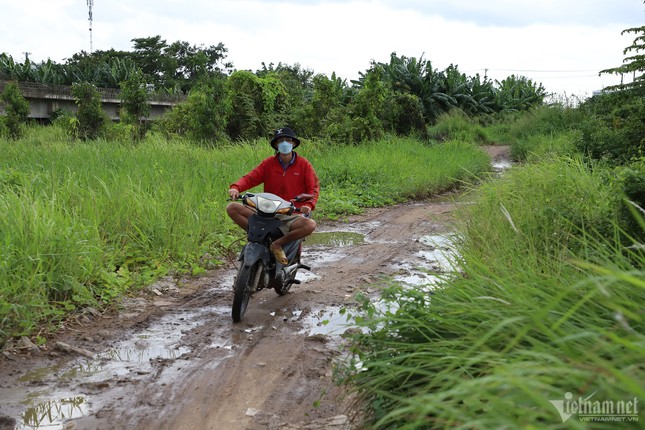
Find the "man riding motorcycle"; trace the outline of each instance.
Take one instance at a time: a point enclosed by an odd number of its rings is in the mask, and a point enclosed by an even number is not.
[[[282,247],[289,242],[304,238],[314,232],[317,223],[307,216],[315,209],[320,190],[319,180],[311,163],[305,158],[294,151],[300,144],[300,140],[292,129],[288,127],[284,127],[275,131],[274,136],[270,142],[272,148],[276,151],[275,155],[264,160],[250,172],[231,185],[228,191],[230,197],[234,200],[238,198],[240,193],[264,183],[264,191],[275,194],[286,200],[290,201],[303,194],[311,195],[306,201],[294,201],[295,207],[305,216],[295,215],[278,215],[282,223],[281,230],[284,236],[274,240],[271,246],[271,251],[279,262],[284,265],[289,263]],[[248,230],[248,218],[253,214],[253,210],[238,203],[232,202],[226,208],[228,216],[244,230]]]

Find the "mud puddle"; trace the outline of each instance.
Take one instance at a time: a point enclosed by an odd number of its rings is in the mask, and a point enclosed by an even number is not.
[[[181,341],[185,334],[200,327],[213,314],[230,314],[228,305],[203,308],[180,310],[165,315],[144,329],[133,332],[107,349],[96,354],[93,359],[79,359],[66,367],[54,366],[35,369],[19,378],[20,384],[29,388],[8,390],[0,387],[0,395],[11,409],[18,429],[63,429],[68,421],[94,414],[109,402],[119,398],[122,385],[129,385],[154,379],[156,384],[172,384],[191,357],[192,348]],[[392,264],[386,271],[392,275],[375,274],[372,278],[367,274],[366,282],[374,283],[379,277],[385,282],[398,282],[413,288],[431,289],[438,280],[435,274],[449,269],[448,252],[452,243],[449,236],[435,235],[415,238],[421,249],[404,262]],[[337,344],[347,330],[354,328],[353,311],[344,305],[327,304],[317,308],[284,307],[268,312],[274,325],[287,322],[298,323],[301,328],[298,332],[308,337],[323,336]],[[375,241],[368,235],[380,225],[374,222],[347,226],[342,230],[316,232],[307,240],[302,259],[317,268],[333,266],[347,257],[345,250],[365,245]],[[236,337],[231,335],[229,326],[211,332],[207,347],[221,350],[220,362],[235,355],[236,344],[262,330],[264,325],[256,325],[242,329]],[[232,272],[226,274],[218,284],[211,288],[211,294],[224,294],[235,276]],[[303,271],[297,274],[303,285],[321,279],[315,268],[312,272]],[[274,298],[269,294],[263,294],[252,306],[258,306]],[[379,289],[370,287],[363,291],[378,301]],[[357,290],[348,287],[343,298],[349,302]],[[219,364],[210,360],[209,367],[214,367]]]
[[[0,396],[7,407],[15,411],[16,429],[64,429],[67,422],[93,413],[108,400],[119,396],[120,387],[126,384],[135,384],[148,380],[152,374],[161,383],[171,383],[177,376],[180,358],[192,351],[189,347],[182,345],[183,334],[203,323],[203,316],[207,313],[222,309],[183,310],[164,316],[144,330],[135,332],[108,349],[97,354],[92,358],[77,359],[67,366],[55,365],[35,369],[18,378],[22,388],[7,391],[4,387],[0,388]],[[157,366],[161,362],[165,363],[163,367]],[[101,395],[92,393],[101,390]],[[217,343],[211,346],[217,349]]]
[[[394,264],[388,268],[393,275],[369,278],[370,283],[386,285],[395,284],[431,293],[435,286],[442,282],[443,276],[454,271],[454,262],[457,257],[454,247],[454,235],[449,234],[441,235],[424,235],[414,240],[420,244],[422,248],[413,254],[404,262]],[[304,319],[305,327],[302,332],[310,336],[322,335],[335,338],[342,337],[346,332],[358,329],[354,319],[360,314],[355,310],[340,306],[328,306],[308,314]],[[316,233],[312,236],[320,235],[322,240],[316,237],[312,240],[307,239],[308,247],[315,246],[321,243],[338,245],[343,243],[351,245],[369,243],[370,239],[360,231],[378,228],[377,222],[364,226],[355,226],[349,231],[337,231]],[[368,288],[365,292],[371,299],[376,308],[382,312],[395,311],[395,305],[389,300],[380,299],[379,288]],[[297,311],[298,317],[302,311]]]
[[[420,289],[430,295],[445,276],[451,276],[453,259],[452,212],[458,205],[469,204],[465,198],[454,200],[455,195],[446,195],[434,200],[366,210],[364,214],[344,220],[321,222],[318,231],[305,242],[302,261],[313,269],[297,274],[302,283],[282,297],[267,289],[255,294],[243,322],[234,325],[230,318],[235,261],[227,262],[227,267],[187,280],[181,289],[174,279],[130,300],[130,306],[67,329],[55,339],[89,351],[87,358],[75,353],[56,351],[50,338],[44,348],[10,354],[0,365],[0,428],[37,429],[76,429],[131,428],[157,430],[184,428],[294,429],[327,428],[348,415],[342,389],[332,383],[332,363],[339,355],[344,333],[355,328],[352,313],[359,312],[360,296],[368,298],[382,310],[392,305],[381,300],[381,291],[391,285]],[[511,165],[500,159],[493,168],[502,171]]]

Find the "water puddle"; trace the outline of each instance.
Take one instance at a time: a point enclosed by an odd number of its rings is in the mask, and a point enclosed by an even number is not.
[[[314,232],[311,236],[307,237],[306,242],[307,246],[343,247],[359,245],[365,243],[365,237],[362,233],[347,231],[336,231],[332,232]]]
[[[91,399],[83,394],[75,393],[62,394],[57,387],[78,385],[79,387],[103,389],[118,386],[119,381],[132,381],[143,380],[154,373],[158,383],[171,382],[178,369],[174,362],[183,355],[191,352],[190,348],[181,345],[181,338],[187,331],[202,324],[205,312],[229,312],[229,307],[225,309],[203,309],[196,311],[179,311],[174,314],[165,316],[144,330],[135,333],[129,338],[117,343],[111,348],[96,355],[94,359],[79,359],[71,366],[52,366],[35,369],[25,374],[18,379],[22,387],[10,391],[0,390],[0,396],[16,400],[21,397],[20,405],[11,405],[21,411],[15,414],[18,429],[63,429],[69,420],[85,416],[93,411],[94,403],[100,403],[101,399],[95,397]],[[160,360],[171,361],[159,371],[154,363]],[[42,387],[35,391],[29,388],[33,386]]]
[[[458,256],[455,251],[455,237],[451,234],[444,235],[427,235],[419,237],[416,241],[421,249],[410,255],[408,261],[396,263],[389,268],[393,274],[390,279],[395,283],[405,288],[412,288],[432,294],[434,288],[441,283],[446,274],[454,273],[455,261]],[[322,335],[334,338],[338,338],[348,331],[357,329],[355,318],[360,316],[355,309],[346,309],[336,306],[318,310],[306,315],[301,319],[304,323],[305,328],[303,332],[309,336]],[[373,303],[378,312],[383,313],[396,311],[398,304],[394,301],[374,298]],[[325,238],[348,237],[357,239],[358,245],[366,240],[364,235],[358,231],[343,232],[349,236],[340,235],[341,232],[330,232],[328,236],[321,236]],[[327,247],[340,246],[332,240],[326,243]],[[339,257],[326,251],[326,258],[334,258]],[[297,315],[287,315],[287,319],[297,319]]]
[[[327,307],[327,308],[311,314],[304,318],[305,325],[308,327],[305,331],[309,336],[321,335],[332,336],[340,336],[349,328],[354,326],[352,317],[346,313],[344,309],[340,307]]]
[[[63,429],[65,421],[85,416],[89,412],[89,408],[85,398],[82,396],[71,395],[38,403],[28,403],[28,407],[21,415],[19,419],[16,423],[15,429],[25,430],[28,429],[41,429],[56,430]]]
[[[109,349],[97,354],[94,359],[78,359],[71,367],[52,366],[34,370],[22,376],[15,387],[0,387],[0,398],[12,400],[13,404],[7,405],[16,421],[17,429],[63,429],[74,419],[96,412],[109,397],[117,392],[120,383],[147,383],[154,374],[154,384],[168,384],[181,375],[185,362],[181,357],[193,351],[182,343],[183,335],[207,321],[209,312],[227,316],[230,312],[230,303],[221,306],[189,310],[179,310],[160,319],[144,329],[131,334],[129,338],[116,343]],[[396,282],[407,288],[416,288],[430,293],[440,281],[440,277],[453,271],[451,262],[455,259],[453,238],[449,235],[422,236],[415,241],[415,250],[407,260],[385,270],[387,282]],[[307,238],[302,257],[303,263],[313,266],[312,272],[300,271],[297,278],[303,283],[320,278],[315,269],[345,258],[351,253],[347,248],[368,243],[369,232],[378,228],[379,222],[348,225],[341,231],[317,232]],[[280,308],[270,313],[276,326],[282,322],[303,322],[303,333],[309,336],[323,335],[337,341],[349,330],[356,329],[355,319],[359,316],[356,310],[338,305],[315,310]],[[209,348],[222,350],[221,361],[208,363],[207,366],[215,366],[233,354],[239,343],[262,327],[232,332],[223,328],[210,335]],[[230,292],[235,273],[229,273],[208,290],[217,298]],[[379,312],[395,312],[396,304],[374,296],[373,300]],[[372,283],[381,275],[375,274],[365,283],[367,295],[377,294],[380,289]],[[93,388],[100,389],[102,394],[94,394]],[[159,361],[164,361],[163,366],[159,366]]]
[[[508,160],[499,160],[492,163],[492,167],[495,172],[500,172],[508,169],[512,167],[512,162]]]

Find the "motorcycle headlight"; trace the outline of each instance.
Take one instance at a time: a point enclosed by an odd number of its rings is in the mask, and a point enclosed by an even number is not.
[[[280,206],[280,202],[267,199],[260,197],[258,197],[258,210],[265,213],[275,213],[276,209]]]

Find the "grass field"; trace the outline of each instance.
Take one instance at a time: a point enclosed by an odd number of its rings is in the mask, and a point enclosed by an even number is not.
[[[0,209],[4,215],[0,222],[0,235],[2,258],[0,269],[0,339],[33,332],[36,326],[57,321],[80,307],[105,305],[123,294],[140,288],[165,274],[177,272],[199,273],[218,264],[224,252],[242,233],[225,215],[228,186],[272,153],[267,141],[227,144],[211,149],[152,136],[138,144],[111,141],[71,142],[55,127],[29,129],[24,139],[17,141],[0,140]],[[488,170],[490,163],[485,153],[473,145],[455,142],[432,146],[410,139],[389,138],[361,146],[331,146],[323,142],[305,142],[300,152],[314,164],[322,184],[322,195],[315,215],[318,219],[335,218],[370,207],[433,194],[453,187]]]

